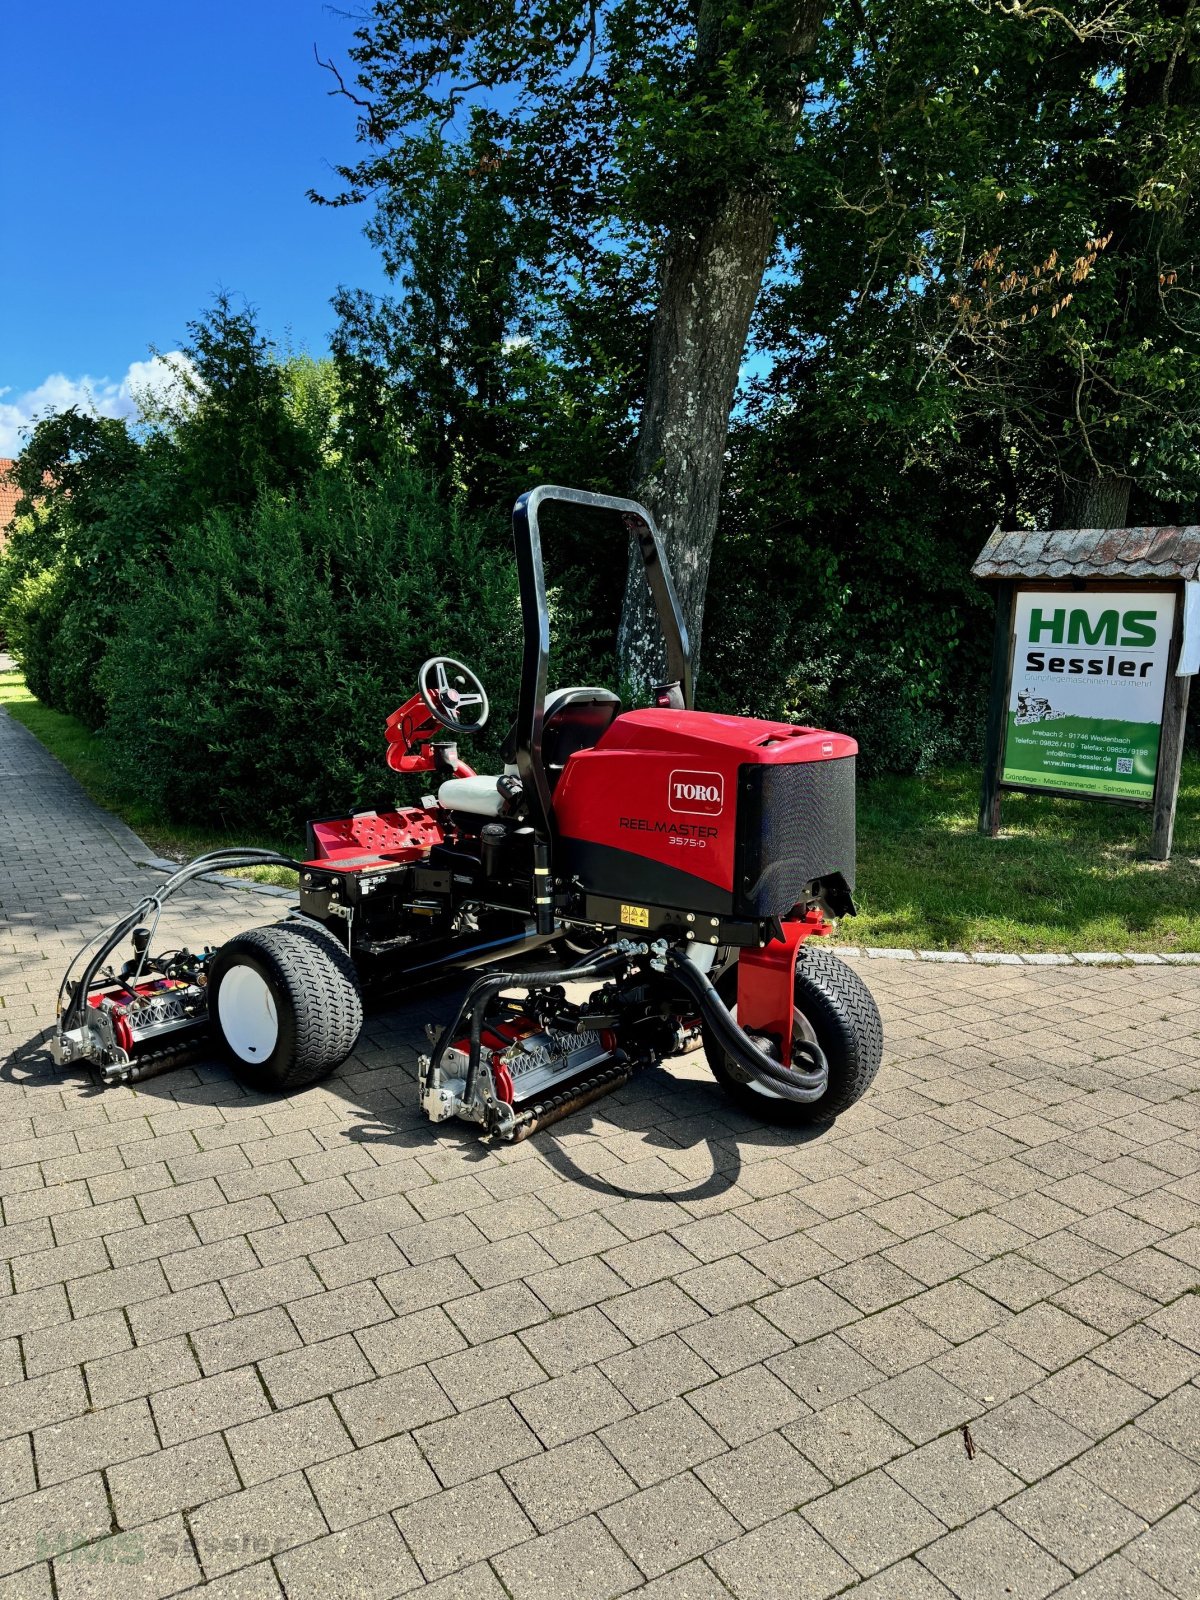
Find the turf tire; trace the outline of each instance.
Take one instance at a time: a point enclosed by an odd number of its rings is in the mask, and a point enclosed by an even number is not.
[[[291,922],[251,930],[229,939],[212,960],[209,982],[209,1012],[213,1035],[236,1077],[250,1089],[272,1093],[289,1093],[312,1084],[327,1076],[353,1049],[361,1030],[363,1017],[361,994],[355,969],[347,954],[324,928]],[[274,1048],[260,1060],[249,1060],[229,1043],[221,1018],[221,987],[230,974],[241,966],[258,975],[269,990],[279,1029]]]
[[[795,1126],[829,1122],[865,1095],[880,1067],[883,1040],[881,1019],[875,1001],[858,974],[820,945],[806,944],[799,950],[796,966],[795,1004],[812,1029],[829,1063],[829,1087],[821,1100],[805,1105],[770,1096],[741,1080],[731,1068],[728,1056],[706,1026],[703,1031],[705,1053],[713,1074],[730,1098],[742,1109],[760,1119]],[[733,963],[716,982],[716,989],[728,1006],[737,1002],[737,963]]]

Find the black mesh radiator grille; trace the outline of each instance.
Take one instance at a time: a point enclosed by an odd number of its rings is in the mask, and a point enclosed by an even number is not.
[[[784,916],[804,898],[808,885],[837,872],[853,890],[855,870],[855,757],[817,761],[743,766],[740,770],[737,817],[737,874],[735,884],[738,914],[745,916]]]

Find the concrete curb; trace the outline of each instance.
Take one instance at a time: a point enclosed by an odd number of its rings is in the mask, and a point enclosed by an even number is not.
[[[831,945],[831,949],[840,956],[854,958],[916,961],[959,964],[966,963],[988,966],[1097,966],[1162,965],[1200,965],[1200,952],[1145,953],[1141,952],[1092,952],[1019,954],[982,951],[977,952],[921,950],[902,948]]]

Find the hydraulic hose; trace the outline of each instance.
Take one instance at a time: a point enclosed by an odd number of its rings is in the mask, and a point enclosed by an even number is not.
[[[439,1068],[447,1048],[458,1035],[466,1017],[470,1015],[470,1042],[468,1068],[464,1085],[463,1099],[469,1103],[473,1093],[482,1051],[482,1034],[488,1002],[506,988],[529,984],[532,978],[538,985],[582,981],[600,975],[614,965],[628,959],[628,951],[618,946],[610,946],[592,953],[585,963],[551,971],[493,973],[480,978],[470,987],[453,1019],[441,1033],[430,1061],[430,1073]]]
[[[93,981],[103,962],[126,935],[147,915],[161,910],[162,903],[194,878],[223,868],[277,864],[300,872],[304,864],[274,851],[252,847],[229,847],[206,853],[180,866],[154,893],[143,897],[133,909],[83,945],[72,959],[58,991],[60,999],[75,964],[93,944],[98,944],[74,989],[60,1024],[62,1033],[81,1022]]]
[[[673,949],[667,952],[666,961],[672,975],[696,1002],[703,1018],[723,1048],[750,1077],[782,1098],[802,1104],[810,1104],[822,1098],[827,1091],[829,1071],[827,1059],[817,1044],[804,1041],[792,1041],[793,1060],[801,1059],[810,1063],[812,1070],[789,1069],[765,1054],[745,1032],[731,1014],[707,976],[683,952]]]

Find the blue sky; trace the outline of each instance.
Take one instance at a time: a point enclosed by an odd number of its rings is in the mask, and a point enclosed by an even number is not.
[[[361,232],[364,210],[330,211],[310,204],[305,190],[331,182],[330,165],[353,155],[353,106],[326,94],[330,79],[313,62],[313,43],[343,65],[353,23],[318,0],[125,0],[106,6],[92,0],[9,0],[0,32],[4,66],[0,106],[0,455],[12,454],[14,428],[29,411],[91,389],[103,411],[127,410],[131,366],[135,384],[150,348],[178,349],[188,322],[220,287],[247,297],[277,340],[320,354],[333,321],[328,299],[339,283],[382,288],[382,273]]]

